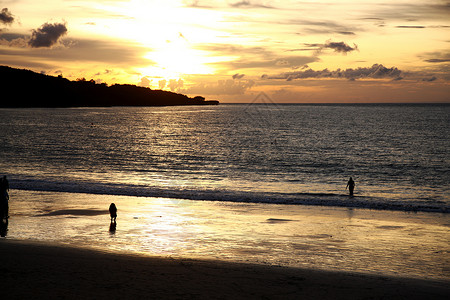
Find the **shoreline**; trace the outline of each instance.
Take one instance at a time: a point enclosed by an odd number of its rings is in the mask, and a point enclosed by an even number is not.
[[[188,259],[212,260],[341,272],[360,272],[377,276],[397,276],[420,279],[449,280],[448,258],[449,216],[435,213],[412,213],[310,206],[292,206],[269,204],[198,201],[164,198],[151,198],[53,192],[32,192],[15,190],[14,200],[10,204],[10,216],[7,239],[57,244],[121,254],[127,254]],[[112,231],[107,209],[112,201],[118,208],[117,222]]]
[[[156,299],[260,299],[266,297],[270,299],[361,299],[365,298],[380,299],[384,298],[395,299],[446,299],[450,291],[448,281],[425,280],[385,276],[367,275],[356,273],[328,271],[227,262],[216,260],[205,260],[153,257],[108,253],[59,245],[3,239],[0,243],[0,250],[2,277],[2,291],[9,299],[30,298],[38,298],[54,299],[63,297],[67,299],[83,298],[92,299],[135,299],[139,297],[150,297]]]
[[[232,196],[228,194],[225,198],[206,192],[204,194],[190,195],[183,192],[174,192],[162,191],[156,192],[146,188],[139,189],[133,192],[125,191],[109,186],[108,192],[94,189],[85,191],[78,189],[73,191],[71,188],[61,189],[61,187],[54,189],[46,187],[40,188],[15,187],[10,190],[34,192],[66,193],[107,196],[115,197],[116,196],[123,196],[147,198],[169,198],[178,200],[222,202],[227,202],[241,204],[269,204],[295,206],[310,206],[328,208],[335,208],[373,210],[377,211],[415,213],[429,213],[450,214],[450,207],[439,207],[428,205],[413,205],[405,206],[400,203],[374,202],[364,202],[374,197],[355,194],[355,195],[350,197],[346,194],[320,193],[302,193],[311,197],[317,197],[318,199],[289,200],[280,198],[274,198],[256,199],[250,200],[246,193],[239,194]],[[320,199],[325,195],[333,198],[329,199]]]

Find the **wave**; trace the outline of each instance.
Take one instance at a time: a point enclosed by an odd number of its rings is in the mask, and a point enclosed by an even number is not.
[[[331,206],[336,207],[359,208],[383,210],[389,210],[413,212],[435,212],[446,213],[450,212],[450,208],[443,202],[435,202],[429,203],[419,199],[397,200],[382,197],[360,196],[349,197],[348,195],[333,193],[285,193],[241,191],[217,189],[198,189],[182,187],[178,188],[169,187],[165,188],[150,186],[127,184],[101,183],[66,181],[58,181],[34,179],[14,179],[10,184],[12,189],[38,191],[59,192],[80,193],[125,196],[167,198],[193,200],[258,203],[293,205]]]

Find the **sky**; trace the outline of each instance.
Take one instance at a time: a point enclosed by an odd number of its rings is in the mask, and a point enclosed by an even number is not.
[[[251,102],[260,97],[262,92],[274,103],[342,103],[403,102],[450,102],[450,2],[429,0],[369,0],[349,1],[315,0],[291,1],[233,0],[219,1],[189,0],[103,0],[89,1],[67,0],[0,0],[0,65],[26,69],[54,76],[60,75],[71,80],[83,78],[110,85],[116,83],[131,84],[182,93],[191,96],[199,95],[224,102]]]

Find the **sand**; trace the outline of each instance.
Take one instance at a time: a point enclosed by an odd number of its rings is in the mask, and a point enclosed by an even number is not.
[[[204,260],[178,259],[107,253],[58,245],[0,239],[0,263],[1,293],[9,299],[179,299],[409,299],[447,299],[450,290],[448,281],[433,281],[326,271]]]

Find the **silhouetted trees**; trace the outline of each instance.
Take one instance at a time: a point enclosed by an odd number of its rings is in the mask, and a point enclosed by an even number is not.
[[[97,84],[94,80],[87,80],[84,78],[80,78],[75,81],[70,81],[64,78],[60,75],[56,77],[36,73],[31,71],[12,68],[4,66],[0,66],[0,81],[2,88],[2,101],[0,101],[0,107],[90,107],[113,106],[160,106],[183,105],[218,105],[219,101],[205,101],[204,97],[199,96],[192,98],[181,94],[159,90],[153,90],[148,88],[125,84],[116,84],[109,87],[104,83]]]

